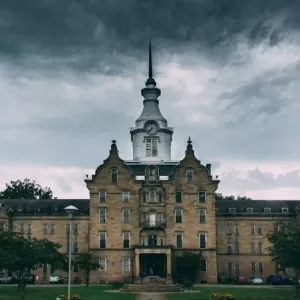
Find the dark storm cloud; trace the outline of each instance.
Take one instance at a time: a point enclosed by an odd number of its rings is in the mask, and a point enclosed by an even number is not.
[[[225,56],[241,35],[247,37],[249,45],[263,41],[271,45],[277,44],[290,31],[299,27],[300,1],[276,0],[269,1],[253,0],[249,1],[241,0],[208,0],[204,1],[198,0],[154,0],[150,1],[132,0],[109,0],[105,1],[97,0],[54,0],[50,1],[46,0],[8,0],[0,2],[0,28],[1,32],[0,53],[3,60],[9,59],[18,63],[24,63],[30,56],[43,55],[44,57],[65,58],[61,63],[82,70],[89,70],[96,67],[104,72],[109,58],[114,57],[118,54],[131,55],[137,58],[144,58],[146,43],[149,35],[153,36],[158,48],[171,52],[176,51],[183,52],[189,47],[203,49],[211,55],[217,54]],[[111,73],[117,72],[117,63],[114,71],[113,62],[110,58]],[[57,62],[49,60],[47,67],[54,67]],[[98,65],[99,60],[103,63]]]

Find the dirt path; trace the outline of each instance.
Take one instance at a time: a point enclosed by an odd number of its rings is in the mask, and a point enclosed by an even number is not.
[[[137,295],[136,300],[164,300],[166,299],[164,295],[159,293],[141,293]]]

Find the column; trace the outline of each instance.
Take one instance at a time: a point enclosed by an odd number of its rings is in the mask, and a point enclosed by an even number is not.
[[[139,253],[135,253],[135,277],[134,282],[136,283],[140,283],[140,268]]]
[[[167,254],[167,284],[172,283],[172,261],[171,252],[168,251]]]

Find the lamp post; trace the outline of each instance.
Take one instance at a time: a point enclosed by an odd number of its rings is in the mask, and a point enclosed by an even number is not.
[[[79,210],[75,206],[71,205],[64,208],[69,217],[70,222],[69,235],[69,255],[68,253],[69,258],[68,275],[68,300],[70,300],[71,290],[71,269],[72,251],[72,219],[73,215]]]

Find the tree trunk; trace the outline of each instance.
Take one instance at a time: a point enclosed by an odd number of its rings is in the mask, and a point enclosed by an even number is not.
[[[90,273],[89,271],[86,271],[85,276],[86,283],[86,287],[90,286],[89,285]]]

